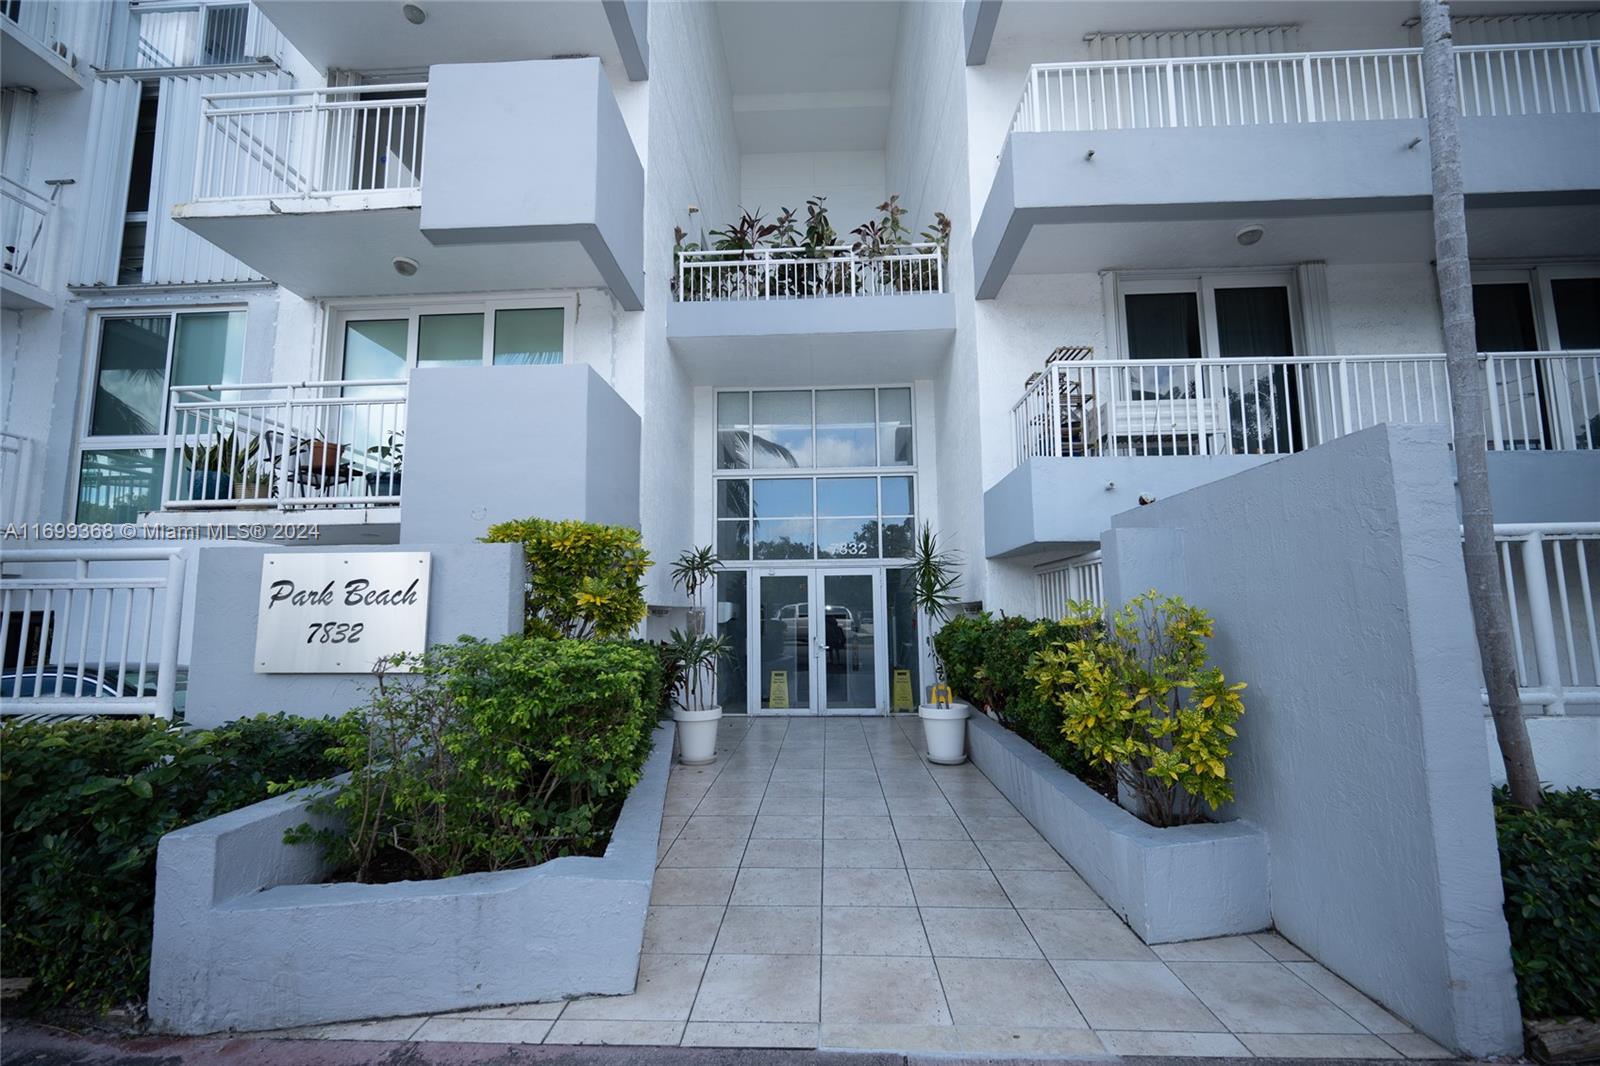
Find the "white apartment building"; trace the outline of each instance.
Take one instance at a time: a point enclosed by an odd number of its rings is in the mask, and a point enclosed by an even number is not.
[[[904,572],[915,529],[927,522],[963,559],[964,601],[1036,616],[1095,590],[1098,541],[1111,515],[1379,422],[1448,420],[1415,7],[1410,0],[1192,3],[1090,0],[371,1],[4,0],[3,496],[7,523],[145,523],[170,528],[320,526],[320,544],[464,541],[551,498],[550,516],[637,522],[658,565],[694,544],[715,544],[728,569],[716,584],[716,622],[742,654],[722,678],[729,713],[884,713],[905,708],[895,677],[928,680]],[[1600,15],[1592,1],[1455,3],[1470,237],[1498,523],[1600,522]],[[675,227],[703,247],[748,211],[770,225],[788,208],[798,235],[747,250],[675,252]],[[852,236],[893,195],[905,210],[906,236]],[[807,201],[823,197],[835,239],[806,241]],[[649,599],[670,612],[684,602],[657,565]],[[1595,669],[1571,646],[1569,687],[1596,686]]]

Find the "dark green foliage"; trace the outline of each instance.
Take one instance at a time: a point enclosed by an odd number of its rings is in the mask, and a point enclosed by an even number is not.
[[[1546,791],[1537,811],[1512,804],[1506,787],[1495,789],[1495,812],[1508,923],[1523,1015],[1530,1018],[1577,1016],[1600,1021],[1600,790]]]
[[[212,731],[186,729],[155,720],[95,720],[0,726],[0,927],[6,976],[35,978],[30,998],[43,1007],[69,1002],[93,1009],[143,999],[147,986],[157,844],[164,833],[267,798],[269,783],[328,775],[334,768],[324,753],[334,739],[330,722],[275,715],[242,720]]]
[[[411,672],[403,676],[382,671],[368,705],[340,719],[336,752],[352,771],[348,781],[328,791],[312,809],[338,815],[339,830],[296,830],[290,839],[317,842],[334,863],[357,881],[430,878],[535,865],[560,856],[602,853],[623,800],[639,777],[658,712],[662,681],[658,655],[634,642],[559,640],[514,636],[492,643],[464,638],[408,662]]]
[[[946,623],[933,640],[954,692],[977,708],[992,710],[1007,726],[1071,773],[1095,787],[1103,787],[1107,770],[1094,766],[1063,736],[1061,712],[1037,696],[1035,684],[1025,676],[1030,661],[1042,647],[1082,637],[1076,628],[1062,622],[1007,616],[996,618],[986,612],[976,616],[959,616]]]

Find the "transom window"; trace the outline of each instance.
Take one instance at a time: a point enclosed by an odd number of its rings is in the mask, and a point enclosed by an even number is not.
[[[910,467],[914,462],[911,388],[904,387],[845,389],[726,391],[716,394],[718,470],[760,469]]]
[[[335,366],[342,380],[381,380],[407,377],[411,367],[556,364],[563,363],[568,311],[567,303],[536,305],[530,302],[515,302],[446,304],[433,307],[348,312],[343,315]]]

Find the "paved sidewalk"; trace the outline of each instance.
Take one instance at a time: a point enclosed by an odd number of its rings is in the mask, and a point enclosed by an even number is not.
[[[976,768],[931,766],[920,757],[920,726],[915,718],[726,718],[722,724],[719,761],[705,768],[675,767],[669,784],[658,869],[636,994],[297,1030],[293,1035],[351,1039],[860,1049],[1024,1055],[1148,1055],[1349,1058],[1441,1057],[1445,1053],[1273,933],[1147,948]]]

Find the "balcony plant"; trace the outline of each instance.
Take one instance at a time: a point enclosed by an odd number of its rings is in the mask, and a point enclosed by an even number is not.
[[[190,500],[228,500],[234,498],[234,486],[244,482],[247,467],[253,464],[260,447],[260,439],[251,433],[242,435],[230,430],[217,432],[209,443],[185,445],[182,450],[185,473],[189,476]]]
[[[366,448],[366,452],[375,467],[364,475],[370,495],[398,496],[401,492],[405,430],[396,430],[388,433],[383,443],[373,445]]]
[[[674,681],[674,719],[678,724],[680,761],[687,765],[702,765],[714,761],[717,737],[722,711],[716,699],[716,672],[722,658],[730,652],[726,640],[707,635],[703,595],[723,566],[712,547],[708,545],[681,552],[671,571],[672,586],[682,589],[690,600],[687,630],[673,630],[666,647],[666,660]]]
[[[933,634],[952,614],[958,601],[955,592],[960,580],[957,569],[960,561],[956,553],[940,546],[937,534],[925,522],[919,532],[910,569],[913,603],[925,620],[928,646],[934,651],[937,685],[930,689],[929,698],[918,707],[929,761],[944,764],[958,764],[966,760],[966,721],[971,706],[959,700],[935,701],[935,691],[945,691],[946,670]]]

